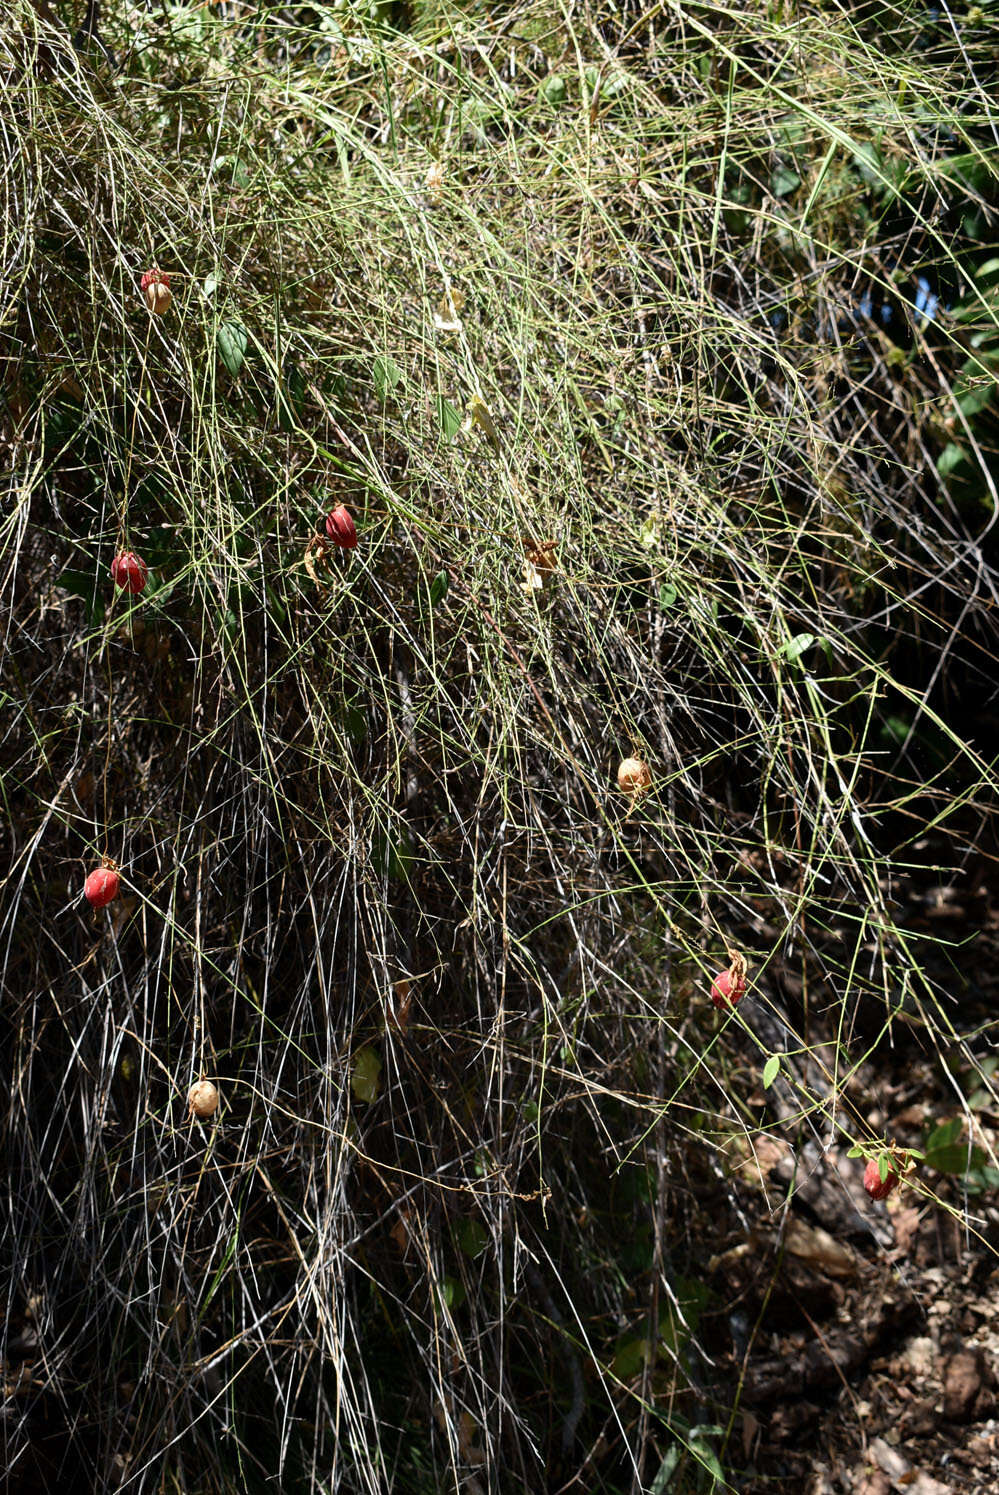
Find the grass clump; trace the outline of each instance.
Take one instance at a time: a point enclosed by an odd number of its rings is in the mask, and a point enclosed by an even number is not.
[[[3,521],[6,883],[2,1012],[9,1333],[44,1347],[45,1381],[20,1391],[6,1433],[13,1480],[139,1490],[540,1488],[658,1489],[741,1480],[721,1384],[699,1342],[710,1291],[702,1247],[723,1182],[718,1147],[743,1128],[767,1058],[781,1126],[873,1145],[847,1081],[906,1016],[931,1050],[979,1053],[948,987],[943,955],[908,929],[894,896],[900,879],[959,876],[990,835],[995,479],[994,45],[983,25],[959,41],[908,6],[587,11],[518,7],[106,7],[76,50],[70,14],[16,2],[0,26],[8,109],[0,327],[7,504]],[[750,962],[751,995],[717,1040],[710,981],[739,952]],[[124,896],[95,921],[78,902],[84,874],[106,853],[120,865]],[[141,598],[112,596],[109,564],[126,542],[150,567]],[[317,544],[326,512],[343,502],[357,521],[356,551]],[[138,283],[152,265],[171,275],[172,307],[151,319]],[[218,1114],[190,1120],[186,1097],[202,1078],[219,1087]],[[651,767],[641,796],[619,793],[616,768],[629,755]]]

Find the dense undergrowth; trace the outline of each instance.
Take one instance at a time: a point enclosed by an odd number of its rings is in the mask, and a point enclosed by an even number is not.
[[[912,6],[399,7],[112,4],[73,49],[80,13],[15,1],[0,23],[4,203],[0,305],[3,400],[3,975],[1,1016],[8,1487],[173,1491],[492,1490],[740,1488],[727,1391],[697,1348],[721,1144],[745,1125],[764,1068],[800,1132],[875,1147],[848,1092],[852,1069],[907,1022],[975,1064],[989,1042],[898,914],[901,882],[977,875],[993,844],[998,163],[995,7],[945,18]],[[707,1000],[712,975],[740,950],[750,962],[751,996],[723,1022]],[[106,853],[120,865],[125,896],[97,916],[80,899],[84,875]],[[358,522],[355,552],[308,550],[325,511],[343,501]],[[124,541],[151,567],[141,597],[116,595],[108,566]],[[616,791],[615,769],[629,752],[648,759],[654,783],[635,804]],[[188,1122],[185,1095],[202,1075],[217,1080],[223,1103],[213,1123]],[[174,305],[149,316],[138,279],[153,264],[171,274]],[[769,980],[774,959],[800,974],[793,994]],[[17,1382],[17,1345],[39,1357]]]

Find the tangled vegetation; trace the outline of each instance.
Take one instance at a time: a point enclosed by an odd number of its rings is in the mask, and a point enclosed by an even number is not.
[[[989,1026],[966,1024],[949,953],[906,927],[899,885],[974,875],[994,844],[999,166],[995,5],[950,21],[909,3],[592,6],[385,3],[103,6],[13,1],[0,21],[4,209],[0,287],[3,477],[2,998],[6,1459],[11,1490],[379,1492],[745,1488],[731,1420],[738,1393],[713,1351],[708,1256],[717,1249],[725,1149],[770,1098],[772,1124],[878,1153],[849,1080],[904,1024],[979,1069]],[[742,955],[750,990],[734,1012],[714,1011],[711,981]],[[95,914],[81,892],[104,857],[121,873],[120,896]],[[109,569],[124,548],[149,567],[142,593],[119,591]],[[323,516],[342,503],[355,520],[357,548],[328,543]],[[139,284],[151,267],[169,275],[172,304],[151,316]],[[218,1087],[219,1107],[201,1120],[188,1094],[203,1079]],[[647,763],[651,783],[618,789],[619,762]],[[13,1345],[38,1355],[18,1381]]]

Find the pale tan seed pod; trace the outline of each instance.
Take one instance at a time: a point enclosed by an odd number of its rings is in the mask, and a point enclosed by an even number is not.
[[[219,1104],[219,1093],[217,1087],[211,1082],[207,1080],[200,1080],[192,1086],[188,1096],[189,1112],[190,1117],[203,1121],[210,1119],[215,1114]]]
[[[643,760],[633,757],[626,757],[620,764],[617,773],[617,782],[620,790],[631,796],[636,796],[649,788],[652,781],[651,771],[648,766]]]
[[[151,283],[147,288],[145,295],[149,310],[155,315],[164,315],[172,303],[172,293],[169,287],[161,281]]]
[[[439,206],[443,199],[445,178],[443,166],[437,161],[433,161],[428,168],[424,180],[424,187],[428,200],[432,206]]]
[[[170,288],[170,276],[165,272],[153,268],[142,275],[140,286],[150,312],[155,315],[164,315],[170,306],[173,298]]]

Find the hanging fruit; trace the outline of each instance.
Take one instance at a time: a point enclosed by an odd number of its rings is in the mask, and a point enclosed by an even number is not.
[[[620,764],[617,771],[617,782],[620,790],[631,797],[637,797],[651,786],[652,778],[648,764],[638,757],[626,757]]]
[[[210,1119],[215,1113],[219,1105],[219,1093],[217,1088],[212,1082],[203,1079],[195,1083],[191,1088],[188,1095],[189,1115],[193,1118],[203,1121]]]
[[[111,575],[117,586],[131,594],[139,594],[145,589],[148,576],[148,566],[134,551],[123,551],[116,555],[111,566]]]
[[[711,1000],[718,1010],[733,1010],[747,991],[746,972],[747,968],[745,957],[735,952],[731,958],[731,963],[728,969],[721,972],[715,977],[711,989]]]
[[[173,298],[170,288],[170,276],[166,273],[154,267],[144,273],[141,278],[140,287],[150,312],[155,315],[164,315],[170,306]]]
[[[104,865],[94,870],[87,876],[84,886],[84,896],[94,909],[106,908],[118,896],[120,889],[120,876],[112,866]]]
[[[338,547],[345,549],[355,548],[357,544],[357,534],[354,522],[348,510],[344,505],[340,504],[327,515],[325,521],[325,531],[329,540]]]

